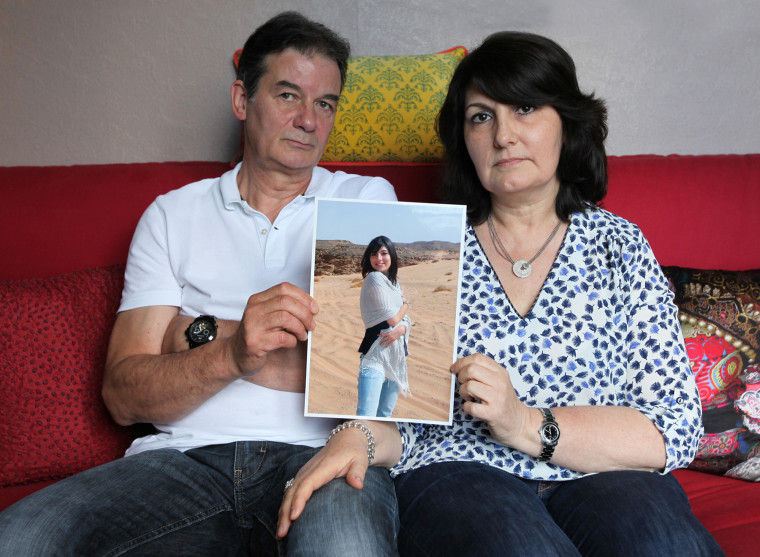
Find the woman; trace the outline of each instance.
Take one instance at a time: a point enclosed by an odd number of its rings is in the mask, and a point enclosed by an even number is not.
[[[360,298],[361,315],[366,329],[364,337],[359,348],[360,358],[357,416],[390,417],[400,391],[409,392],[406,364],[407,348],[411,322],[406,314],[409,304],[404,298],[397,280],[398,263],[395,245],[386,236],[378,236],[371,241],[364,252],[361,262],[363,282]]]
[[[448,157],[444,188],[446,201],[468,204],[457,358],[451,369],[458,379],[452,426],[400,424],[402,444],[387,429],[380,429],[376,462],[388,462],[401,455],[393,468],[401,522],[399,545],[401,555],[722,555],[715,541],[694,516],[682,488],[668,472],[690,464],[702,433],[700,403],[667,283],[640,229],[595,205],[606,194],[606,110],[601,100],[580,91],[572,58],[553,41],[531,34],[508,32],[491,35],[458,65],[439,116],[438,132]],[[280,518],[293,518],[322,473],[349,468],[345,463],[359,460],[358,447],[352,455],[343,438],[321,456],[321,462],[302,470],[300,493],[287,493]]]
[[[420,546],[438,555],[716,555],[722,551],[693,515],[679,483],[667,472],[690,464],[702,432],[700,404],[669,289],[649,246],[638,227],[595,206],[606,194],[606,109],[601,101],[580,91],[571,57],[554,42],[536,35],[510,32],[494,34],[462,61],[454,75],[437,124],[448,158],[444,186],[445,200],[469,206],[457,362],[451,367],[459,382],[452,427],[403,425],[404,455],[393,471],[401,513],[401,554],[414,554]]]

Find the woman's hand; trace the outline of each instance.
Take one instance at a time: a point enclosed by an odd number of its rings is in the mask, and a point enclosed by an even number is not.
[[[464,399],[463,410],[470,415],[487,423],[494,439],[503,444],[521,450],[525,450],[524,444],[520,442],[529,433],[524,430],[530,423],[530,408],[520,401],[515,391],[508,373],[503,367],[492,359],[481,354],[474,354],[458,360],[451,367],[451,372],[456,374],[460,382],[459,394]]]
[[[368,466],[368,440],[364,432],[354,427],[348,427],[334,435],[326,445],[299,470],[290,488],[286,490],[280,509],[277,530],[277,537],[282,538],[286,535],[291,525],[301,514],[313,492],[336,478],[345,477],[348,484],[357,489],[362,489]],[[390,467],[396,464],[401,457],[402,449],[401,437],[395,422],[363,422],[371,430],[375,439],[375,466]]]
[[[379,334],[380,344],[384,348],[389,346],[398,339],[405,335],[406,331],[406,325],[398,325],[390,331],[383,333]]]
[[[555,417],[563,433],[550,462],[578,472],[589,473],[626,469],[645,470],[663,470],[666,463],[665,445],[663,436],[651,421],[637,409],[624,406],[568,406],[553,408]],[[542,450],[539,431],[542,420],[541,412],[522,403],[515,392],[507,371],[492,359],[479,353],[457,360],[450,370],[458,376],[460,383],[459,394],[464,399],[463,410],[470,415],[487,423],[493,438],[500,443],[536,457]]]
[[[328,443],[299,470],[290,488],[286,489],[280,509],[277,530],[277,538],[284,538],[291,525],[301,514],[312,493],[335,478],[345,477],[348,484],[357,489],[362,489],[368,465],[367,446],[367,436],[359,429],[351,427],[343,430],[332,437]]]

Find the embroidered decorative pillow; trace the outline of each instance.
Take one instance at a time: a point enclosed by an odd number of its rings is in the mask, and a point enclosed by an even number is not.
[[[704,436],[700,443],[697,455],[690,467],[760,482],[760,363],[757,358],[760,353],[760,270],[737,272],[665,267],[664,271],[674,286],[683,334],[692,368],[695,374],[703,409]]]
[[[359,56],[350,58],[344,87],[341,96],[334,127],[321,162],[440,162],[443,156],[443,149],[435,132],[437,114],[446,95],[449,82],[455,68],[468,52],[464,47],[459,46],[436,54],[385,56]],[[241,50],[232,57],[236,67]]]

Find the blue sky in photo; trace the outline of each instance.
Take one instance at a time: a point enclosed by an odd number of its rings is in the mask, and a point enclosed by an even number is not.
[[[465,206],[421,203],[401,203],[345,200],[317,199],[316,240],[346,240],[358,245],[366,245],[375,237],[385,234],[393,243],[409,243],[417,241],[443,241],[460,243],[463,237]]]

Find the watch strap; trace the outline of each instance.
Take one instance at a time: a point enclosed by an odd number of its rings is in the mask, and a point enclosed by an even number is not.
[[[539,432],[542,444],[542,450],[538,458],[539,461],[543,462],[547,462],[551,460],[559,438],[559,427],[555,419],[553,412],[548,408],[539,408],[543,416],[543,421]],[[548,440],[545,434],[547,427],[556,429],[556,438],[551,441]]]

